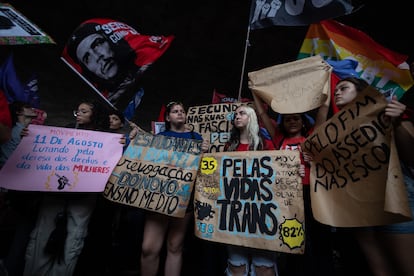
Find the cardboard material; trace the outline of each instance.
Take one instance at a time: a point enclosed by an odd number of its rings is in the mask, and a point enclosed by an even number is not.
[[[105,188],[104,195],[107,199],[121,204],[128,205],[163,214],[175,217],[184,217],[187,207],[189,203],[200,160],[201,148],[201,141],[158,135],[160,136],[156,136],[141,130],[131,142],[113,171]]]
[[[225,143],[229,140],[232,127],[232,122],[234,111],[241,105],[248,105],[254,107],[252,102],[245,102],[243,103],[226,103],[197,106],[193,106],[188,109],[187,116],[187,124],[190,130],[200,133],[203,137],[203,139],[210,141],[210,145],[209,152],[218,152],[223,151]]]
[[[284,150],[267,151],[225,152],[203,154],[195,186],[195,236],[209,241],[297,254],[303,254],[305,243],[305,225],[303,207],[303,195],[301,178],[299,174],[300,159],[298,151]]]
[[[304,143],[302,149],[312,154],[313,158],[311,165],[311,192],[312,208],[315,218],[322,223],[339,227],[374,226],[411,220],[411,213],[408,204],[407,192],[403,181],[403,177],[393,136],[393,126],[389,118],[384,115],[384,110],[387,102],[384,96],[373,87],[369,87],[357,95],[356,99],[315,130]]]
[[[305,112],[316,108],[325,102],[330,92],[330,79],[332,67],[319,56],[311,57],[291,62],[277,65],[253,72],[248,72],[249,84],[249,88],[276,112],[284,114],[299,113]]]

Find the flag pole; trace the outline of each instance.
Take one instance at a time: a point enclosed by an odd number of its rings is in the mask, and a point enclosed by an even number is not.
[[[249,41],[250,31],[250,23],[247,29],[247,32],[245,46],[243,60],[241,74],[239,87],[238,96],[238,102],[241,102],[241,96],[243,81],[245,66],[246,62],[247,50],[250,45]]]

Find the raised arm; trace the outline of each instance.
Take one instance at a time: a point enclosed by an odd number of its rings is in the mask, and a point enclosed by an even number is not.
[[[263,102],[259,97],[254,94],[256,93],[252,93],[259,121],[261,121],[269,133],[273,140],[276,133],[276,128],[273,123],[266,110],[264,109]]]
[[[328,93],[328,96],[325,102],[320,106],[318,110],[315,118],[315,122],[314,127],[315,129],[325,122],[327,120],[330,104],[331,96],[330,98],[330,93]]]

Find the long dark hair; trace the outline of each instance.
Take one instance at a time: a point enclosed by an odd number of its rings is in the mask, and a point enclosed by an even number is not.
[[[305,114],[306,113],[296,113],[299,114],[301,116],[302,122],[301,135],[305,137],[308,136],[310,130],[312,126],[312,124],[308,118]],[[285,127],[284,122],[285,116],[288,114],[282,115],[284,114],[280,114],[281,118],[280,122],[281,122],[278,126],[280,130],[284,137],[288,137],[289,135]]]
[[[104,107],[101,103],[95,100],[85,99],[87,100],[80,101],[76,107],[77,108],[78,108],[80,104],[86,104],[91,107],[92,113],[91,119],[91,123],[87,125],[78,125],[78,128],[83,129],[88,129],[102,131],[108,131],[109,129],[109,119],[108,121],[109,112]]]
[[[336,85],[337,85],[342,82],[347,81],[352,83],[355,85],[357,92],[361,92],[362,91],[369,86],[368,82],[363,79],[356,77],[347,77],[338,81]]]
[[[167,117],[168,117],[170,113],[172,108],[177,105],[183,106],[182,107],[186,113],[187,112],[185,107],[183,103],[179,101],[170,101],[166,106],[166,108],[164,114],[165,130],[170,130],[171,128],[171,124],[168,120],[167,122]]]

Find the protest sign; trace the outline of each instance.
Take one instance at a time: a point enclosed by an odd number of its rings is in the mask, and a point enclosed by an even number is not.
[[[302,183],[299,173],[300,159],[299,152],[290,150],[275,150],[269,151],[230,152],[210,153],[203,154],[195,187],[195,236],[209,241],[290,253],[303,254],[305,243],[305,226],[303,206]]]
[[[228,103],[214,104],[199,106],[193,106],[188,109],[186,121],[190,129],[201,134],[204,139],[210,141],[210,145],[209,152],[218,152],[223,151],[224,145],[228,141],[230,133],[232,127],[233,113],[240,105],[247,105],[252,106],[252,102],[246,103]]]
[[[29,134],[23,138],[15,150],[0,171],[1,187],[13,190],[61,192],[102,192],[112,171],[122,154],[121,134],[110,133],[95,131],[39,125],[29,125]]]
[[[302,149],[313,156],[311,168],[311,197],[313,216],[319,221],[325,224],[338,227],[353,227],[381,225],[411,220],[411,213],[408,204],[407,194],[393,136],[393,126],[389,117],[385,116],[385,108],[387,104],[386,97],[370,85],[368,88],[358,94],[354,101],[343,108],[330,119],[315,130],[304,143]]]
[[[189,203],[195,179],[199,165],[201,150],[201,141],[160,135],[156,136],[141,130],[131,142],[113,171],[105,188],[104,197],[112,201],[175,217],[184,217],[187,207]]]
[[[315,56],[269,67],[256,71],[248,73],[249,83],[249,88],[276,112],[284,114],[300,113],[309,111],[319,107],[329,97],[330,87],[330,79],[332,67],[319,56]]]

